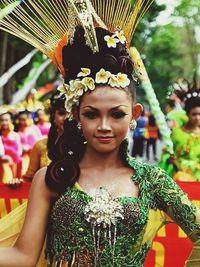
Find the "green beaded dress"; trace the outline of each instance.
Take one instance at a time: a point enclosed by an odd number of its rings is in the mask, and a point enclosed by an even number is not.
[[[100,188],[97,197],[92,197],[82,190],[76,182],[75,187],[69,187],[64,194],[57,199],[52,208],[49,219],[47,239],[46,256],[48,263],[48,267],[67,266],[83,267],[88,266],[109,267],[113,266],[134,267],[142,267],[146,257],[150,248],[153,236],[160,226],[150,229],[148,228],[150,210],[156,209],[166,212],[189,236],[194,241],[198,242],[200,239],[200,211],[189,201],[187,197],[172,179],[164,172],[157,167],[138,162],[129,156],[127,159],[129,166],[133,168],[135,173],[131,178],[133,182],[139,186],[139,194],[138,198],[130,197],[125,197],[111,198],[105,188]],[[155,225],[151,223],[152,228]]]

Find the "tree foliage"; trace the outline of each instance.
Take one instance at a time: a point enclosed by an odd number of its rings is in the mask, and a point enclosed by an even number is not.
[[[191,81],[195,71],[198,69],[199,63],[200,46],[197,39],[196,29],[198,29],[200,20],[199,14],[200,8],[200,2],[193,0],[182,0],[179,5],[175,9],[173,15],[174,21],[166,25],[157,25],[150,38],[146,41],[144,49],[142,52],[145,58],[146,67],[155,90],[161,104],[165,104],[167,92],[169,88],[178,78],[183,77]]]

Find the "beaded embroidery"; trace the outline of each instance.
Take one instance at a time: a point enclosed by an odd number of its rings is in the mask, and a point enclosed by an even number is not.
[[[103,224],[103,220],[98,221],[100,222],[94,233],[91,226],[91,206],[94,199],[85,192],[77,188],[67,188],[65,194],[56,201],[52,209],[49,224],[46,254],[48,261],[48,267],[54,267],[53,262],[60,264],[67,262],[68,266],[112,267],[116,267],[120,266],[127,267],[142,267],[148,252],[150,248],[151,244],[143,240],[150,209],[158,209],[166,211],[174,220],[186,230],[190,232],[194,240],[199,238],[200,228],[200,224],[196,223],[196,209],[194,205],[188,201],[187,197],[174,182],[173,180],[157,167],[144,164],[138,162],[132,158],[128,158],[128,163],[134,170],[136,174],[132,176],[133,182],[139,185],[140,192],[138,198],[128,197],[120,197],[115,199],[116,203],[113,206],[117,216],[114,216],[114,220],[112,224],[111,239],[109,239],[109,230],[105,231]],[[117,227],[115,232],[115,222]],[[100,234],[97,233],[100,228]],[[106,228],[110,221],[109,219]],[[107,237],[105,239],[105,232]]]

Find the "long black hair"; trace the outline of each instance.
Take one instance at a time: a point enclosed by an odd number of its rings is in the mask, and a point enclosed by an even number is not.
[[[134,69],[133,63],[129,55],[129,52],[125,45],[118,43],[116,48],[108,48],[104,38],[107,35],[113,35],[108,31],[101,28],[96,28],[96,34],[99,47],[99,52],[93,53],[90,48],[86,44],[84,36],[84,31],[80,26],[75,31],[73,43],[68,45],[63,48],[63,64],[65,71],[65,83],[69,83],[69,81],[77,78],[77,74],[80,72],[81,68],[89,68],[91,71],[90,77],[95,78],[96,73],[102,68],[114,74],[120,73],[126,73],[131,82],[128,88],[134,102],[135,100],[135,84],[132,76]],[[53,190],[61,193],[65,191],[68,186],[72,186],[77,180],[80,174],[80,170],[79,163],[84,154],[86,146],[86,141],[82,133],[82,131],[77,128],[77,121],[75,120],[70,121],[67,119],[64,124],[64,132],[57,145],[56,151],[59,151],[56,159],[48,166],[46,176],[46,184]],[[124,140],[120,147],[119,153],[123,163],[127,165],[126,156],[127,158],[127,148],[128,144],[126,140]]]
[[[50,106],[49,110],[51,127],[50,128],[48,135],[47,147],[48,153],[48,157],[53,161],[59,158],[58,157],[58,156],[62,157],[62,153],[61,155],[62,150],[60,147],[60,143],[59,141],[57,145],[56,143],[58,136],[58,128],[55,122],[55,114],[57,110],[64,109],[65,107],[65,101],[66,99],[64,95],[60,95],[60,93],[59,91],[55,91],[51,97],[50,102]]]

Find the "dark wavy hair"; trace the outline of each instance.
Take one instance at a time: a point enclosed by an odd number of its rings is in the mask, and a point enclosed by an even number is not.
[[[192,82],[190,82],[185,79],[182,82],[182,84],[178,83],[178,89],[175,89],[175,92],[178,97],[182,102],[184,106],[184,109],[188,115],[191,110],[192,109],[196,107],[200,107],[200,86],[199,88],[197,81],[196,76],[195,74]],[[183,86],[184,85],[188,88],[183,88]]]
[[[28,119],[29,116],[32,116],[32,114],[29,110],[25,109],[25,110],[20,111],[16,114],[14,122],[14,129],[17,133],[19,130],[20,126],[18,120],[21,115],[26,115]]]
[[[61,154],[62,150],[60,147],[60,143],[59,141],[57,146],[56,141],[58,137],[58,130],[54,120],[55,114],[57,110],[64,109],[65,107],[65,99],[66,101],[65,95],[60,95],[60,93],[59,91],[55,91],[51,97],[50,102],[50,106],[49,110],[51,126],[49,131],[47,145],[48,153],[48,157],[53,161]]]
[[[121,72],[127,74],[127,75],[131,82],[128,89],[133,101],[136,101],[135,84],[133,77],[134,66],[129,54],[129,52],[125,45],[118,43],[116,48],[108,48],[104,38],[107,35],[113,35],[108,31],[101,28],[96,28],[96,34],[99,47],[99,52],[93,53],[85,41],[83,28],[78,27],[75,32],[73,42],[63,48],[63,64],[65,71],[65,83],[69,83],[69,81],[77,78],[77,74],[80,72],[81,68],[89,68],[91,72],[90,76],[94,78],[97,72],[102,68],[114,74]],[[48,166],[46,176],[46,185],[53,190],[62,193],[65,191],[68,186],[72,186],[78,180],[80,173],[79,163],[84,154],[86,146],[86,141],[81,131],[77,127],[77,120],[68,121],[67,119],[64,124],[64,133],[58,142],[56,151],[59,151],[58,160],[53,160],[51,164]],[[128,142],[124,140],[120,147],[119,153],[123,163],[127,166],[127,160],[126,162]]]

